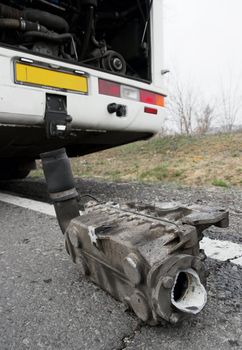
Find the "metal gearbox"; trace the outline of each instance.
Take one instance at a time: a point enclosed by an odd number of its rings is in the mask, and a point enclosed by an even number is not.
[[[223,227],[228,226],[228,212],[220,209],[195,206],[183,206],[172,203],[141,204],[129,203],[122,206],[111,203],[102,203],[91,201],[85,205],[84,211],[79,215],[77,196],[71,176],[70,165],[63,149],[42,155],[44,171],[51,196],[54,201],[57,217],[65,237],[66,249],[75,263],[79,264],[84,274],[115,298],[129,305],[138,317],[143,321],[151,325],[156,325],[164,320],[174,324],[191,315],[199,313],[205,305],[207,300],[206,285],[206,273],[203,261],[205,257],[199,248],[199,242],[202,237],[202,231],[212,225]]]

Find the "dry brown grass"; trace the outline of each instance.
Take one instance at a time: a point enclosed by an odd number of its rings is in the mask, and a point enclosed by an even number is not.
[[[111,180],[152,182],[174,182],[185,185],[212,185],[225,187],[234,186],[242,186],[242,133],[237,133],[233,134],[227,134],[209,135],[197,137],[188,137],[182,136],[159,138],[155,138],[146,142],[140,142],[101,152],[95,154],[73,159],[72,163],[74,174],[81,177],[93,177]]]

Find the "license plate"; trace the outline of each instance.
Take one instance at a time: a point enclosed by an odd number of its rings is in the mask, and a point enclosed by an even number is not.
[[[61,69],[61,70],[43,67],[37,65],[19,62],[15,62],[15,83],[20,84],[32,86],[36,86],[44,88],[49,88],[58,90],[74,92],[78,93],[87,94],[88,92],[88,81],[87,76],[83,75],[67,70]]]

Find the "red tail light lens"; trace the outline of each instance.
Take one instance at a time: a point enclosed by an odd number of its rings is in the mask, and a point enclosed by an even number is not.
[[[106,80],[102,79],[99,79],[99,92],[100,94],[110,96],[139,101],[150,105],[154,105],[162,107],[164,107],[165,103],[165,97],[162,95],[156,93],[141,89],[136,88],[126,85],[121,85],[121,84]]]
[[[155,105],[156,103],[156,97],[155,93],[150,92],[145,90],[140,90],[140,101],[146,103]]]
[[[158,110],[154,108],[146,107],[144,109],[145,114],[146,113],[156,115],[158,114]]]
[[[99,79],[99,93],[105,95],[117,97],[120,97],[121,95],[121,88],[120,84],[105,80]]]
[[[158,94],[145,90],[140,90],[140,102],[143,102],[148,104],[157,105],[163,107],[164,107],[164,96]]]

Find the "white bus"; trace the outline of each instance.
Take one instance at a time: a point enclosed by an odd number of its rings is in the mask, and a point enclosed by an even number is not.
[[[165,99],[163,84],[163,71],[162,0],[12,0],[0,2],[0,178],[22,178],[26,176],[41,152],[46,152],[61,147],[65,147],[69,156],[82,155],[151,137],[161,129],[165,111],[164,107]]]

